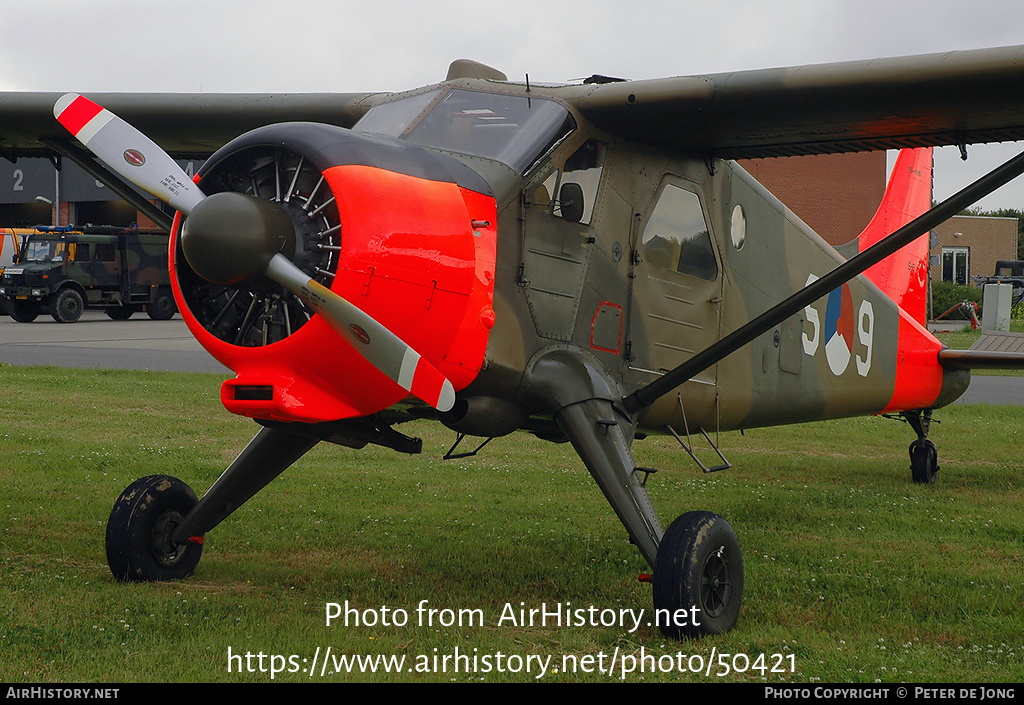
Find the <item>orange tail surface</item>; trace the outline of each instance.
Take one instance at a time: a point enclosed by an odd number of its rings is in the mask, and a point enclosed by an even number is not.
[[[932,185],[932,148],[902,149],[893,170],[883,199],[874,217],[857,239],[858,251],[863,251],[924,213],[931,207]],[[887,258],[866,270],[865,275],[916,321],[922,325],[926,325],[929,238],[925,232],[920,237]]]

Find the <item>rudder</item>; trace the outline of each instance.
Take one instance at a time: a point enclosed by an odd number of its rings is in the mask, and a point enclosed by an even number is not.
[[[858,253],[863,251],[923,214],[931,207],[932,185],[932,148],[902,149],[894,167],[884,196],[874,217],[856,240]],[[865,275],[915,320],[926,325],[929,237],[919,237],[890,256],[866,270]]]

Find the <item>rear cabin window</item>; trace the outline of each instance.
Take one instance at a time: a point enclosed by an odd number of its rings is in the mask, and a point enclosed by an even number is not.
[[[112,262],[116,260],[116,250],[114,244],[97,244],[95,247],[95,261],[102,262]]]
[[[710,281],[717,280],[718,267],[707,223],[698,196],[694,193],[668,183],[660,195],[643,233],[642,244],[647,261],[665,269]]]

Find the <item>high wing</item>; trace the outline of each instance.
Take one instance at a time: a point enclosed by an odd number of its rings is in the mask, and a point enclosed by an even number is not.
[[[610,134],[663,147],[692,151],[727,159],[785,156],[1015,140],[1024,139],[1024,96],[1015,87],[1024,82],[1024,47],[1002,48],[662,79],[581,85],[567,100],[588,119]]]
[[[1024,82],[1024,46],[660,79],[588,84],[551,89],[550,93],[569,103],[595,125],[613,135],[658,146],[702,153],[725,159],[785,156],[1000,141],[1024,139],[1024,95],[1014,88]],[[349,127],[386,94],[320,93],[316,94],[89,94],[96,100],[134,124],[174,157],[205,156],[241,132],[274,122],[309,121]],[[49,113],[60,93],[0,93],[0,157],[51,156],[45,141],[67,139]]]
[[[321,122],[349,128],[373,105],[375,94],[339,93],[293,94],[89,94],[141,129],[171,155],[182,158],[207,156],[231,139],[249,130],[269,124],[290,121]],[[67,141],[67,131],[54,119],[52,110],[61,93],[11,92],[0,94],[0,156],[10,158],[51,156],[54,151],[46,146],[47,141]]]

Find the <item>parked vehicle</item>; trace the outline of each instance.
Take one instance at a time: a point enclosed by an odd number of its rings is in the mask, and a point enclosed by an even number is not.
[[[15,263],[17,259],[20,248],[25,235],[35,231],[22,229],[6,228],[0,228],[0,277],[7,267]],[[0,295],[0,315],[8,315],[8,308],[6,298]]]
[[[18,322],[29,322],[46,311],[58,322],[72,323],[78,320],[85,309],[102,309],[113,320],[126,320],[138,311],[145,310],[151,319],[164,320],[171,318],[177,310],[170,287],[168,268],[168,236],[161,231],[88,226],[79,229],[68,226],[36,229],[24,237],[15,264],[5,267],[0,278],[0,294],[6,302],[9,314]]]
[[[977,286],[982,287],[989,283],[1009,284],[1013,287],[1012,304],[1016,305],[1024,301],[1024,260],[997,260],[995,272],[992,276],[975,276],[974,280]]]

